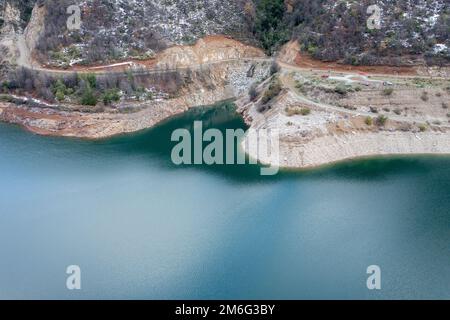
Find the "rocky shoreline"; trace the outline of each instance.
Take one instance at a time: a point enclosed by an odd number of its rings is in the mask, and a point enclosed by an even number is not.
[[[244,150],[252,159],[258,159],[261,163],[282,168],[302,169],[319,167],[347,160],[383,156],[412,155],[450,155],[450,128],[445,100],[450,93],[446,91],[446,82],[441,83],[437,82],[430,85],[425,96],[418,90],[412,94],[413,88],[403,83],[392,88],[393,92],[387,97],[385,87],[373,87],[343,94],[338,94],[324,86],[328,80],[317,74],[306,75],[305,83],[314,83],[316,87],[309,91],[299,92],[303,87],[292,80],[299,76],[282,70],[280,74],[260,85],[257,89],[259,96],[252,99],[245,97],[236,101],[238,111],[243,117],[249,127],[257,132],[261,130],[271,130],[278,135],[278,144],[273,145],[270,152],[261,152],[249,147],[249,137],[241,144]],[[280,92],[266,103],[268,94],[278,81],[281,86]],[[315,97],[309,92],[319,92]],[[436,84],[444,85],[441,90]],[[403,92],[408,92],[407,97],[403,96]],[[369,109],[368,103],[373,104]]]
[[[0,121],[19,125],[36,134],[54,136],[74,137],[88,139],[100,139],[122,134],[131,133],[150,128],[171,117],[182,113],[193,107],[212,105],[244,95],[249,89],[252,84],[266,78],[270,64],[266,62],[243,62],[226,62],[210,66],[205,72],[203,79],[190,79],[189,85],[181,89],[179,95],[165,99],[123,104],[115,109],[98,112],[84,112],[78,111],[79,106],[55,106],[43,103],[23,103],[14,103],[6,101],[0,103]],[[131,110],[127,109],[128,104],[133,106]],[[248,71],[252,70],[251,76]]]
[[[381,133],[364,133],[350,134],[338,136],[326,136],[316,138],[306,143],[302,143],[298,141],[280,141],[280,154],[279,163],[269,157],[263,158],[252,150],[246,149],[244,142],[242,145],[246,153],[252,158],[256,158],[262,163],[266,165],[277,166],[288,169],[308,169],[320,167],[344,161],[385,156],[422,155],[450,155],[450,132],[440,132],[422,133],[418,134],[401,132],[385,132]]]

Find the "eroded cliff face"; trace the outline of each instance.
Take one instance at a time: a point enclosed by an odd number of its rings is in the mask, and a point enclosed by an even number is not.
[[[0,3],[0,78],[3,78],[8,71],[16,64],[19,57],[18,42],[19,37],[23,35],[24,31],[32,16],[32,11],[35,5],[42,5],[42,1],[30,0],[2,0]],[[29,39],[34,39],[38,38],[34,36]],[[42,20],[39,25],[43,25]]]
[[[21,32],[21,26],[20,11],[17,6],[19,3],[12,2],[8,1],[4,1],[0,6],[0,72],[4,73],[5,71],[14,60],[16,54],[15,47],[15,39],[18,32]]]
[[[36,3],[42,4],[42,0],[2,0],[0,3],[0,34],[4,35],[3,34],[11,32],[18,32],[25,28],[31,16],[31,12],[33,8]]]
[[[20,12],[19,8],[15,6],[9,2],[5,2],[2,7],[1,10],[2,10],[1,17],[1,27],[0,31],[2,35],[12,33],[17,31],[21,26]]]
[[[221,36],[209,36],[198,40],[193,46],[175,46],[163,51],[158,57],[156,65],[157,67],[180,68],[198,65],[216,63],[216,62],[233,60],[257,58],[267,58],[262,50],[242,43],[227,37]]]
[[[44,2],[38,2],[34,7],[29,21],[25,29],[24,34],[25,41],[28,48],[29,52],[33,52],[37,46],[39,38],[44,31],[45,25],[45,19],[47,12],[48,8],[42,4]]]

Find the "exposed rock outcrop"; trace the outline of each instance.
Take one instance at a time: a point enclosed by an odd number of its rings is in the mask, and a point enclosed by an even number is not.
[[[170,69],[187,67],[224,61],[251,58],[266,58],[266,57],[263,51],[255,47],[249,46],[227,37],[221,36],[209,36],[198,40],[193,46],[178,46],[172,47],[164,51],[158,56],[156,66],[161,68],[165,67]]]

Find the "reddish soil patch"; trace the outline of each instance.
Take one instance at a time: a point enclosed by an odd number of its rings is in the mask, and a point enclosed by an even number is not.
[[[303,68],[307,68],[323,70],[328,70],[346,72],[357,72],[363,74],[380,74],[403,75],[410,75],[412,76],[417,75],[417,70],[413,67],[405,66],[401,67],[389,66],[358,66],[346,65],[335,62],[325,62],[318,60],[314,59],[310,56],[304,53],[298,52],[296,57],[294,61],[296,66]]]
[[[62,116],[57,114],[50,114],[43,112],[33,112],[25,108],[11,107],[12,108],[8,108],[4,109],[3,113],[3,117],[6,118],[13,116],[15,117],[19,117],[23,118],[36,120],[40,119],[49,120],[60,121],[66,119]]]
[[[136,64],[150,69],[155,68],[156,65],[158,61],[155,57],[154,59],[140,60],[130,60]]]

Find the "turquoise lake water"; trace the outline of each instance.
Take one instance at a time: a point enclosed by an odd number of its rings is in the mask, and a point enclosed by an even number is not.
[[[273,177],[260,176],[259,166],[191,166],[177,167],[170,162],[171,130],[181,127],[191,128],[194,120],[205,120],[205,127],[224,128],[244,128],[242,120],[227,106],[215,109],[197,109],[146,132],[98,141],[35,136],[15,126],[0,124],[0,299],[30,298],[95,299],[360,299],[450,299],[450,157],[413,157],[351,161],[316,170],[300,172],[283,172]],[[66,268],[70,265],[80,265],[82,272],[82,291],[66,290]],[[371,291],[366,288],[366,268],[371,265],[379,265],[382,272],[382,290]]]

